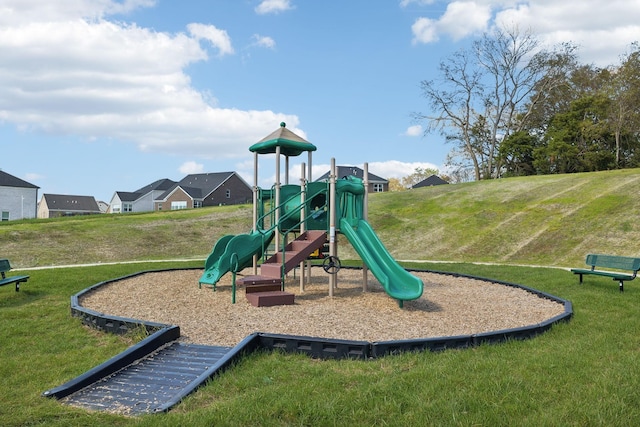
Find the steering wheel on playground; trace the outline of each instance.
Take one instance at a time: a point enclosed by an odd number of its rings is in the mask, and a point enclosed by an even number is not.
[[[340,270],[341,266],[340,259],[336,256],[328,256],[330,257],[326,257],[323,261],[323,268],[326,273],[331,274],[335,274]]]

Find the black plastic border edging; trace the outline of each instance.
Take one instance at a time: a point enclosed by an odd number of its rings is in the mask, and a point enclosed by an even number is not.
[[[519,288],[536,295],[541,298],[549,299],[564,305],[564,313],[537,324],[523,327],[469,335],[377,342],[339,340],[316,337],[294,336],[258,332],[248,336],[236,346],[226,355],[186,387],[170,401],[156,408],[153,412],[165,412],[195,390],[208,379],[226,369],[235,361],[244,355],[260,349],[277,350],[306,354],[314,358],[329,359],[353,358],[358,359],[376,358],[403,352],[431,350],[436,351],[467,348],[483,344],[493,344],[500,343],[513,339],[528,339],[545,332],[557,323],[570,320],[573,314],[571,302],[537,290],[513,283],[456,273],[416,269],[407,269],[408,271],[423,272],[467,278]],[[101,286],[147,273],[182,270],[201,269],[197,267],[153,270],[147,270],[96,284],[76,294],[71,297],[71,312],[74,317],[80,317],[84,323],[97,329],[117,334],[123,334],[141,326],[145,328],[150,335],[137,344],[76,378],[58,387],[45,391],[42,396],[61,398],[69,395],[107,376],[152,353],[162,346],[180,337],[180,327],[109,315],[82,307],[79,302],[79,297]]]
[[[302,353],[314,358],[325,359],[342,359],[346,358],[357,359],[365,359],[370,357],[370,350],[371,344],[367,341],[359,341],[331,339],[316,337],[298,336],[264,333],[259,333],[260,342],[260,346],[265,349],[272,350],[280,350],[291,353]]]
[[[49,397],[53,397],[60,399],[70,395],[102,379],[107,377],[138,360],[152,353],[162,346],[179,338],[180,334],[180,330],[178,326],[169,326],[154,333],[138,343],[130,347],[124,351],[72,380],[58,387],[45,391],[42,396]]]

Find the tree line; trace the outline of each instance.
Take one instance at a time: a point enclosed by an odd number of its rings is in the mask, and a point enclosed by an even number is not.
[[[640,45],[631,43],[628,52],[620,55],[620,63],[604,67],[580,63],[577,58],[577,47],[569,42],[549,49],[541,48],[541,42],[530,32],[521,32],[515,28],[486,33],[469,47],[453,53],[439,64],[437,79],[421,81],[421,90],[428,103],[430,113],[414,113],[414,118],[425,125],[425,134],[437,132],[453,147],[447,158],[448,174],[452,181],[475,180],[527,175],[582,172],[640,167]]]

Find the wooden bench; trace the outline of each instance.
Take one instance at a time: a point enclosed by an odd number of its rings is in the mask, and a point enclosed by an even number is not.
[[[9,261],[6,259],[0,259],[0,273],[1,275],[0,286],[2,286],[10,284],[15,283],[15,289],[17,293],[20,289],[20,283],[27,282],[29,275],[15,276],[5,276],[11,269]]]
[[[634,280],[640,267],[640,258],[597,254],[588,254],[586,258],[586,264],[590,266],[590,269],[585,269],[577,268],[571,269],[571,272],[580,276],[580,285],[583,280],[583,275],[595,275],[607,277],[611,277],[615,281],[619,281],[619,289],[622,293],[624,289],[624,282]],[[596,270],[596,267],[609,269],[622,270],[624,271]]]

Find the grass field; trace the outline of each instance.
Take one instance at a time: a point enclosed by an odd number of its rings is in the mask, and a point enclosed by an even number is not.
[[[464,273],[522,284],[573,301],[574,319],[532,340],[437,353],[415,353],[364,361],[320,361],[297,355],[273,353],[251,354],[166,414],[130,418],[75,409],[42,397],[41,393],[80,374],[123,350],[139,337],[118,337],[90,330],[69,315],[70,296],[92,284],[138,271],[171,267],[199,266],[217,237],[249,228],[250,211],[247,206],[112,217],[28,221],[0,224],[3,253],[16,266],[26,267],[97,262],[173,259],[195,260],[29,270],[31,278],[16,294],[11,286],[0,288],[0,425],[94,426],[329,425],[511,425],[548,426],[633,425],[640,423],[640,320],[636,310],[640,303],[640,282],[630,281],[621,294],[616,283],[606,278],[588,277],[582,287],[570,272],[549,266],[581,265],[587,252],[596,251],[637,256],[636,185],[640,170],[509,180],[437,187],[404,193],[373,195],[370,206],[371,224],[398,259],[438,259],[452,263],[405,263],[409,266]],[[545,265],[549,267],[523,267],[514,264]]]

